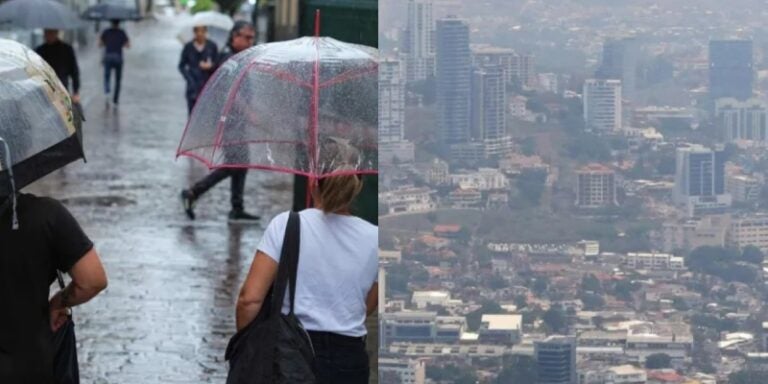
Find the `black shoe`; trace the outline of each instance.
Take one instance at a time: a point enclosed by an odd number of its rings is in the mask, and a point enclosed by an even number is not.
[[[183,208],[186,214],[191,220],[195,220],[194,205],[194,196],[191,191],[187,190],[183,190],[181,193],[181,197]]]
[[[260,221],[260,216],[252,215],[242,210],[234,210],[230,212],[228,220],[231,223],[254,223]]]

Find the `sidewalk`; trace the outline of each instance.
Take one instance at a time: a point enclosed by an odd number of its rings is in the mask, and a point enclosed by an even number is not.
[[[189,221],[182,212],[178,196],[180,189],[208,173],[206,168],[187,158],[175,159],[175,154],[186,120],[183,79],[175,67],[182,47],[175,38],[183,18],[161,17],[156,21],[126,24],[133,46],[126,53],[120,109],[105,108],[99,50],[92,44],[78,51],[82,82],[81,94],[85,108],[84,138],[87,163],[77,162],[31,186],[27,192],[53,196],[63,201],[94,241],[109,275],[109,288],[95,300],[74,309],[82,383],[223,383],[228,368],[223,359],[227,340],[234,332],[234,305],[240,284],[248,270],[264,227],[275,214],[291,208],[291,176],[255,171],[249,172],[246,190],[246,208],[263,216],[263,226],[246,227],[228,226],[225,219],[229,209],[229,183],[225,182],[215,188],[198,203],[197,221]]]

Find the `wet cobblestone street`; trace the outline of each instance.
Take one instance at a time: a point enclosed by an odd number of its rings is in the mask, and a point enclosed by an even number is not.
[[[187,158],[175,159],[175,153],[186,119],[183,80],[176,67],[182,46],[176,38],[185,16],[165,15],[136,24],[129,23],[126,28],[133,45],[126,53],[120,108],[106,107],[98,52],[93,41],[79,53],[83,87],[81,91],[87,120],[84,126],[87,163],[75,163],[30,187],[26,191],[62,199],[94,241],[109,274],[109,287],[103,294],[74,310],[79,349],[82,383],[223,383],[227,367],[223,357],[227,341],[234,332],[234,304],[238,288],[246,272],[264,227],[274,215],[291,207],[291,176],[259,171],[249,172],[246,189],[246,209],[263,217],[261,226],[231,226],[226,223],[229,206],[229,180],[224,181],[200,200],[197,207],[198,219],[190,222],[182,212],[178,195],[180,190],[206,174],[208,169]]]

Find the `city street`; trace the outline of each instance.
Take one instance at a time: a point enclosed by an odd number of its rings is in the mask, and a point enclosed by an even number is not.
[[[180,190],[206,174],[208,169],[187,158],[174,159],[186,118],[183,78],[176,68],[182,44],[176,38],[185,16],[163,15],[154,20],[126,24],[126,30],[132,41],[126,55],[120,108],[106,107],[102,83],[103,73],[94,39],[78,52],[83,84],[81,92],[87,120],[83,125],[87,163],[75,163],[31,186],[25,191],[59,198],[69,208],[95,243],[107,270],[109,281],[108,289],[92,301],[74,309],[82,382],[89,383],[177,383],[223,382],[227,369],[224,353],[227,342],[234,331],[234,304],[239,286],[249,266],[264,227],[275,214],[291,207],[291,176],[251,170],[246,185],[246,210],[262,216],[261,226],[233,226],[226,224],[229,207],[229,180],[223,182],[198,201],[196,221],[189,221],[182,211],[179,196]]]

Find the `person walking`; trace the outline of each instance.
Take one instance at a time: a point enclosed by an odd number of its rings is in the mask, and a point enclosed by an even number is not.
[[[363,187],[361,178],[355,174],[322,178],[313,193],[316,207],[300,211],[300,237],[298,270],[296,280],[294,313],[308,332],[315,353],[314,370],[317,384],[367,384],[369,379],[369,361],[366,350],[365,318],[376,310],[378,303],[378,227],[350,214],[350,206]],[[270,222],[259,245],[246,279],[240,291],[236,307],[236,326],[240,331],[256,318],[275,279],[280,259],[289,213],[284,211]],[[337,155],[334,162],[323,162],[337,165],[337,170],[349,169],[353,161]],[[289,313],[289,305],[285,300],[282,313]]]
[[[115,84],[112,102],[117,106],[119,102],[119,98],[121,86],[121,81],[124,61],[123,56],[123,48],[130,48],[130,41],[125,31],[121,29],[119,20],[111,20],[111,27],[105,30],[100,36],[99,45],[105,49],[103,60],[104,72],[104,89],[107,103],[109,103],[109,99],[111,78],[111,74],[114,70],[115,76]]]
[[[247,169],[220,168],[213,171],[190,188],[182,191],[181,196],[183,207],[188,217],[194,221],[195,216],[194,209],[195,201],[206,192],[220,182],[229,177],[231,184],[231,203],[232,209],[229,215],[229,221],[246,223],[258,221],[261,217],[244,212],[244,193]],[[222,50],[216,65],[216,69],[232,56],[253,46],[255,38],[255,30],[253,24],[246,21],[237,21],[231,31],[227,45]],[[243,159],[233,159],[239,157],[247,156],[247,149],[226,146],[224,151],[229,163],[248,163]],[[235,135],[244,136],[242,130],[231,129],[226,132],[229,142],[238,141]]]
[[[193,28],[194,34],[194,38],[183,47],[178,68],[186,82],[186,97],[188,109],[188,114],[191,114],[193,108],[196,100],[204,85],[215,69],[215,65],[218,59],[218,48],[216,44],[207,38],[207,27],[203,26],[196,26]]]
[[[52,68],[66,89],[70,91],[73,103],[79,103],[80,76],[78,62],[73,47],[60,39],[59,30],[47,29],[44,32],[44,43],[36,48],[35,52],[43,58]]]

